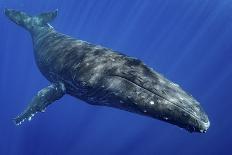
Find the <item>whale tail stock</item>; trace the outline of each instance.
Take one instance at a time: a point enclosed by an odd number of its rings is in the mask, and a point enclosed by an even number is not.
[[[4,9],[4,14],[12,21],[18,25],[19,25],[30,31],[34,30],[32,29],[39,26],[42,27],[44,27],[49,26],[48,22],[51,22],[57,15],[58,11],[57,9],[54,11],[50,12],[42,13],[36,16],[31,16],[25,13],[26,12],[19,11],[12,9]]]

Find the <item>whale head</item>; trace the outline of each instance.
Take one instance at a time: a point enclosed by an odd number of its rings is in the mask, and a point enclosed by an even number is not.
[[[137,60],[132,59],[128,59],[126,65],[116,71],[112,71],[113,74],[108,82],[113,92],[119,93],[120,101],[123,101],[122,104],[116,105],[119,108],[137,113],[157,119],[173,124],[185,129],[190,132],[198,132],[202,133],[206,132],[210,125],[210,123],[207,115],[201,106],[199,102],[190,95],[183,90],[180,86],[170,81],[164,77],[160,74],[149,68],[141,62]]]

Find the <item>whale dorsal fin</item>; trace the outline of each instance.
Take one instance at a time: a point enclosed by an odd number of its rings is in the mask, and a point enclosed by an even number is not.
[[[22,123],[23,121],[28,120],[30,121],[33,116],[38,112],[44,112],[47,106],[59,99],[65,94],[65,88],[64,84],[59,82],[60,83],[54,83],[45,88],[44,88],[37,93],[34,97],[31,102],[25,110],[20,115],[15,118],[14,119],[15,123],[18,125]]]

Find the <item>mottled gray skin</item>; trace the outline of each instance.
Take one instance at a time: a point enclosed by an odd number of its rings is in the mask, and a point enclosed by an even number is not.
[[[33,17],[29,16],[24,13],[8,9],[5,12],[8,17],[16,23],[26,28],[31,33],[33,40],[35,59],[38,66],[41,72],[53,85],[43,89],[33,98],[32,102],[24,112],[16,118],[16,123],[20,123],[25,119],[30,119],[37,112],[43,111],[48,105],[62,97],[65,93],[85,101],[90,104],[97,105],[109,106],[155,118],[178,126],[186,129],[191,132],[205,132],[209,126],[209,121],[207,116],[197,101],[192,97],[186,93],[177,85],[168,80],[161,75],[145,65],[144,63],[139,60],[101,46],[92,44],[84,41],[78,40],[66,35],[59,33],[47,23],[56,16],[57,12],[46,13]],[[18,21],[23,21],[21,25]]]

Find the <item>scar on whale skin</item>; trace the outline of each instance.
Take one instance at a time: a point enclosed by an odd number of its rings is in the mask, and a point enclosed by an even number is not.
[[[111,49],[96,45],[80,40],[75,39],[67,35],[58,32],[49,24],[57,15],[58,11],[42,13],[36,16],[31,16],[23,12],[11,9],[5,9],[5,14],[10,20],[26,29],[32,36],[35,59],[37,65],[40,71],[51,84],[37,93],[32,100],[26,109],[18,116],[14,120],[16,124],[20,124],[25,120],[30,120],[36,113],[44,111],[52,103],[67,94],[93,105],[99,105],[117,108],[123,110],[154,118],[168,123],[173,124],[185,129],[190,132],[206,132],[210,125],[208,117],[197,100],[187,93],[178,85],[170,81],[146,65],[141,61]]]

